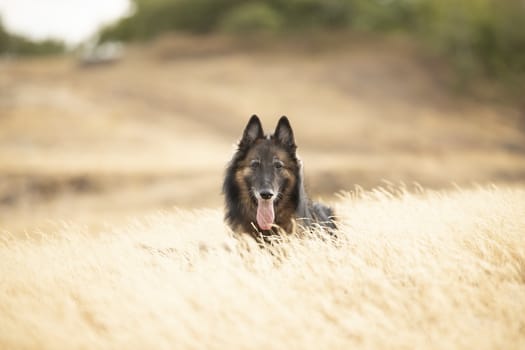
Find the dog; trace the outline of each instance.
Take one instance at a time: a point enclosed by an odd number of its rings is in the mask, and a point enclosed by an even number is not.
[[[304,185],[302,161],[297,156],[294,134],[289,121],[285,115],[280,118],[273,134],[265,135],[260,120],[257,115],[253,115],[249,120],[244,130],[242,137],[232,158],[227,167],[223,187],[223,193],[225,197],[225,220],[235,233],[248,233],[257,240],[263,239],[286,232],[291,233],[296,232],[296,228],[307,229],[314,227],[320,227],[332,234],[336,229],[336,225],[333,210],[324,204],[313,202],[308,198]]]

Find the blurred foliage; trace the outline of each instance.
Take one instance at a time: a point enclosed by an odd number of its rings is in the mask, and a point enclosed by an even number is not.
[[[63,42],[54,40],[33,41],[22,36],[9,33],[4,27],[0,17],[0,55],[3,54],[28,56],[33,55],[48,55],[61,53],[65,52],[65,46]]]
[[[518,0],[470,0],[466,1],[448,0],[263,0],[133,0],[135,9],[134,13],[103,29],[100,34],[101,40],[121,40],[125,41],[146,40],[166,31],[184,31],[194,33],[227,32],[237,34],[251,34],[259,32],[290,33],[317,30],[354,30],[384,32],[405,32],[416,37],[437,52],[450,59],[458,69],[459,74],[465,78],[481,75],[505,79],[525,79],[525,2]]]
[[[467,77],[483,74],[493,78],[502,78],[506,80],[516,81],[525,79],[525,2],[518,0],[473,0],[462,2],[450,0],[420,1],[419,13],[420,17],[414,28],[420,38],[425,39],[430,46],[449,57],[460,73]]]
[[[258,33],[269,32],[278,32],[281,28],[283,24],[283,19],[279,12],[267,4],[259,2],[250,2],[234,8],[230,11],[221,19],[219,29],[227,33],[240,34]]]

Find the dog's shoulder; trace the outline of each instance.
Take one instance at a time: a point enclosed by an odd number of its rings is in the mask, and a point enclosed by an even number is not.
[[[335,218],[335,214],[333,208],[322,203],[318,202],[311,202],[311,212],[316,222],[322,226],[331,229],[336,229]]]

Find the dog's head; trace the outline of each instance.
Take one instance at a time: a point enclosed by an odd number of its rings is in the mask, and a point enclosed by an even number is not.
[[[295,141],[293,131],[286,116],[280,118],[273,134],[265,135],[259,118],[254,114],[246,126],[238,146],[237,159],[235,178],[243,193],[247,194],[252,205],[257,208],[256,213],[256,220],[260,229],[267,230],[271,228],[275,221],[275,212],[285,205],[295,186],[299,175],[300,163],[297,157]]]

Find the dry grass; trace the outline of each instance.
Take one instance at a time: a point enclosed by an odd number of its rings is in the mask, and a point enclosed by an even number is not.
[[[148,47],[131,48],[119,64],[88,69],[78,67],[72,58],[0,62],[0,345],[2,349],[285,348],[365,348],[516,349],[525,347],[525,189],[525,140],[523,110],[457,96],[446,89],[446,70],[437,63],[422,57],[403,41],[371,44],[361,41],[342,47],[338,39],[319,48],[279,45],[245,51],[219,39],[167,38]],[[223,170],[249,114],[258,113],[269,131],[282,113],[292,120],[311,193],[335,201],[341,220],[341,236],[335,243],[321,237],[291,238],[276,248],[260,249],[232,239],[218,210],[189,210],[205,206],[215,208],[221,204],[220,188]],[[383,180],[423,183],[426,188],[446,188],[457,182],[463,189],[450,192],[362,191],[335,200],[334,193],[358,185],[372,189]],[[498,188],[465,189],[475,183],[498,183]],[[145,215],[165,208],[163,214]]]
[[[334,242],[317,237],[293,238],[274,249],[247,248],[231,239],[218,211],[170,211],[96,233],[69,226],[56,233],[47,232],[22,238],[5,238],[0,247],[0,349],[143,349],[147,348],[162,349],[350,349],[524,349],[525,342],[525,189],[481,188],[474,190],[411,193],[401,190],[361,192],[345,195],[336,204],[341,222],[341,238]]]

